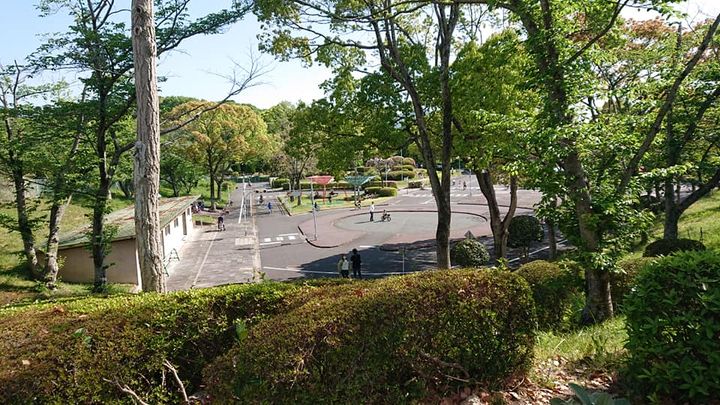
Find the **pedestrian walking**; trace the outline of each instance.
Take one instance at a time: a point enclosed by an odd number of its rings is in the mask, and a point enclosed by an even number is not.
[[[374,215],[375,209],[374,202],[371,202],[371,204],[369,208],[370,218],[370,222],[373,222],[374,220]]]
[[[268,210],[271,215],[272,212],[272,202],[269,201],[267,205]]]
[[[463,182],[463,191],[465,191],[467,187],[467,184],[464,180]]]
[[[357,250],[358,249],[353,249],[352,252],[353,253],[350,259],[352,266],[353,274],[353,278],[358,278],[358,279],[362,278],[361,273],[361,258]]]
[[[350,263],[347,259],[346,255],[342,254],[340,259],[337,264],[337,269],[342,278],[349,278],[349,271]]]

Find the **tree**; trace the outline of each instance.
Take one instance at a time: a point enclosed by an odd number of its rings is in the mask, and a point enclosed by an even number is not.
[[[468,157],[468,162],[475,172],[481,191],[487,202],[493,239],[495,259],[505,258],[510,224],[516,210],[518,179],[523,161],[529,157],[523,136],[528,130],[530,123],[528,118],[535,115],[538,103],[537,97],[525,84],[525,72],[530,62],[514,31],[506,30],[488,39],[481,47],[474,42],[466,43],[453,64],[453,84],[456,109],[455,116],[462,128],[456,140],[456,151]],[[500,208],[494,188],[493,174],[504,176],[510,190],[510,199],[505,216],[501,217]]]
[[[413,139],[418,146],[428,169],[441,166],[441,175],[430,169],[428,173],[438,211],[438,222],[436,234],[438,267],[450,268],[449,240],[451,215],[450,200],[450,179],[453,144],[453,108],[450,84],[450,64],[455,32],[460,16],[460,4],[393,1],[342,2],[338,1],[296,1],[281,3],[274,1],[257,1],[256,12],[259,20],[275,28],[262,35],[264,49],[285,57],[297,57],[309,62],[313,55],[318,62],[334,68],[340,77],[349,78],[352,71],[367,71],[370,57],[377,57],[382,70],[411,102],[416,133]],[[353,34],[358,31],[366,31],[367,36]],[[315,29],[319,25],[324,25],[322,30]]]
[[[215,188],[225,175],[230,166],[236,162],[262,155],[268,156],[272,154],[272,149],[267,147],[270,143],[267,133],[267,128],[261,116],[248,106],[231,103],[227,103],[205,113],[186,126],[184,130],[192,136],[193,140],[188,146],[188,154],[199,164],[203,165],[210,179],[210,192],[212,209],[216,208],[216,195]],[[199,101],[186,103],[179,106],[174,110],[173,115],[183,117],[185,111],[196,111],[213,103]]]
[[[135,144],[134,174],[136,242],[142,282],[143,291],[165,292],[164,270],[162,260],[162,239],[159,206],[160,168],[160,119],[156,61],[157,53],[153,6],[153,0],[132,0],[132,37],[137,109],[137,140]]]
[[[73,18],[73,23],[69,28],[69,32],[50,36],[48,42],[41,46],[32,59],[36,67],[52,69],[68,69],[80,72],[84,75],[81,79],[87,90],[86,105],[91,108],[88,118],[84,123],[83,133],[91,134],[91,141],[96,155],[97,180],[94,185],[91,248],[95,271],[95,290],[103,290],[106,284],[106,271],[109,266],[105,262],[111,235],[106,229],[103,219],[107,212],[110,192],[121,157],[135,146],[132,135],[123,122],[133,111],[136,99],[133,77],[132,41],[127,32],[125,23],[118,19],[118,14],[125,12],[112,2],[101,0],[76,1],[60,0],[44,0],[38,5],[44,16],[65,9]],[[210,14],[194,21],[189,20],[187,13],[188,1],[156,1],[155,21],[157,38],[157,55],[173,50],[186,39],[196,35],[217,33],[225,26],[239,20],[246,12],[248,6],[238,3],[235,8]]]
[[[0,142],[0,167],[4,172],[9,173],[14,186],[15,204],[17,215],[17,221],[7,218],[2,218],[5,226],[20,233],[29,276],[33,278],[38,276],[38,261],[36,252],[34,231],[37,221],[32,218],[28,208],[26,170],[26,154],[31,150],[30,141],[25,135],[25,126],[23,119],[31,108],[28,104],[33,97],[48,90],[27,86],[26,81],[30,75],[27,68],[16,65],[5,67],[0,64],[0,117],[3,122],[3,136]]]
[[[627,160],[613,159],[621,168],[610,182],[600,185],[591,185],[586,154],[582,154],[579,143],[583,139],[580,135],[589,130],[599,130],[599,125],[578,124],[574,105],[581,82],[577,80],[583,72],[582,56],[614,27],[621,11],[631,0],[604,3],[586,2],[571,3],[547,0],[514,0],[500,4],[518,18],[527,35],[526,46],[536,65],[534,81],[541,86],[544,105],[541,122],[544,129],[538,133],[544,135],[545,161],[557,161],[557,168],[562,179],[564,198],[560,208],[565,208],[565,229],[583,254],[583,260],[586,265],[587,299],[583,318],[587,323],[605,320],[613,315],[609,283],[609,272],[614,266],[613,254],[617,253],[617,245],[627,241],[630,233],[623,233],[633,216],[624,203],[626,193],[637,173],[640,162],[654,141],[682,83],[704,53],[720,22],[720,15],[706,32],[706,36],[666,90],[654,114],[654,119],[638,146]],[[666,1],[651,1],[652,6],[663,7]],[[557,183],[556,175],[547,177],[554,188]],[[578,32],[578,22],[583,23]]]
[[[201,174],[201,170],[196,164],[185,157],[182,151],[188,146],[182,145],[165,147],[162,153],[161,159],[160,174],[161,180],[172,189],[174,198],[182,194],[187,195],[191,193],[192,189],[198,185]]]

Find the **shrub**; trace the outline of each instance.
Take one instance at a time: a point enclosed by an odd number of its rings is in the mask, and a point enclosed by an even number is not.
[[[490,259],[489,254],[485,246],[477,240],[469,238],[466,238],[454,245],[451,249],[451,260],[453,264],[465,267],[476,267],[485,265]]]
[[[286,178],[273,178],[271,184],[271,188],[284,188],[289,185],[290,180]]]
[[[356,170],[359,175],[369,175],[367,176],[373,175],[377,175],[379,172],[373,167],[357,167]]]
[[[403,157],[402,164],[405,165],[410,165],[414,167],[416,167],[416,163],[414,159],[413,158],[405,157],[404,159]]]
[[[390,180],[394,180],[411,179],[415,177],[415,172],[411,170],[402,170],[398,171],[391,171],[387,173],[387,178]]]
[[[365,190],[365,194],[370,195],[377,195],[379,194],[382,187],[366,187]]]
[[[339,181],[337,182],[332,182],[327,184],[326,189],[329,190],[335,189],[336,190],[353,190],[354,186],[351,184],[345,181]]]
[[[574,318],[574,312],[580,291],[578,287],[580,283],[572,271],[562,268],[557,264],[541,260],[537,260],[522,265],[516,272],[529,283],[535,301],[539,330],[557,330],[569,325]]]
[[[404,159],[402,156],[393,156],[388,159],[393,162],[391,163],[395,166],[402,164],[402,163]]]
[[[408,182],[408,188],[419,188],[423,187],[426,183],[426,181],[424,180],[414,180]]]
[[[626,323],[628,332],[626,347],[629,353],[628,366],[628,377],[641,394],[650,394],[662,399],[669,399],[677,403],[706,403],[720,392],[720,276],[720,254],[712,251],[682,252],[655,260],[641,270],[635,290],[628,295],[625,302]]]
[[[248,337],[206,369],[204,375],[209,394],[220,403],[240,398],[249,403],[280,399],[286,403],[353,403],[360,400],[365,403],[407,403],[422,397],[428,392],[443,394],[450,392],[461,384],[458,379],[472,380],[489,387],[497,387],[526,372],[531,362],[534,342],[534,312],[529,287],[520,277],[505,271],[436,271],[320,289],[302,305],[285,314],[265,320],[251,329]]]
[[[624,298],[633,288],[636,285],[637,277],[641,269],[653,260],[652,258],[643,258],[626,259],[618,263],[618,267],[620,268],[621,272],[614,272],[610,274],[611,294],[614,309],[617,311],[622,312],[622,307],[624,302]]]
[[[199,389],[201,371],[207,363],[230,348],[236,338],[235,327],[236,321],[251,325],[283,308],[288,293],[299,290],[299,286],[276,283],[242,285],[167,294],[146,294],[113,298],[80,300],[73,304],[49,306],[40,310],[27,310],[2,316],[0,331],[4,339],[0,340],[0,403],[108,403],[127,396],[104,379],[124,383],[151,403],[180,403],[176,385],[163,386],[164,376],[163,361],[167,360],[174,364],[189,392]]]
[[[378,196],[383,197],[392,197],[397,196],[398,190],[395,188],[389,187],[380,188],[378,192]]]
[[[410,171],[414,172],[415,168],[415,166],[414,165],[410,165],[400,164],[402,165],[398,165],[393,168],[396,171]]]
[[[672,254],[679,251],[702,251],[706,249],[703,243],[699,241],[690,239],[661,239],[651,243],[646,246],[643,256],[646,257],[655,257]]]
[[[364,187],[390,187],[397,188],[397,183],[394,181],[370,181],[366,183],[365,183]]]
[[[539,221],[536,217],[528,215],[520,215],[512,218],[511,222],[508,229],[508,246],[515,248],[524,248],[525,250],[534,242],[542,241],[543,237],[543,229]]]

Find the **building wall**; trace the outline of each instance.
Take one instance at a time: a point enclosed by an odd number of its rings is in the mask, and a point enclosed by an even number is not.
[[[187,209],[162,229],[163,241],[163,257],[167,260],[171,253],[172,249],[176,249],[178,253],[183,242],[189,233],[191,233],[193,228],[192,213],[191,209],[187,207]]]
[[[107,270],[108,283],[120,283],[140,285],[140,280],[139,263],[135,243],[135,239],[128,240],[116,241],[112,243],[112,248],[109,255],[106,259],[106,263],[113,263]],[[75,247],[73,248],[59,250],[58,254],[62,264],[59,272],[59,276],[62,281],[75,282],[90,283],[94,281],[94,268],[91,253],[83,247]]]

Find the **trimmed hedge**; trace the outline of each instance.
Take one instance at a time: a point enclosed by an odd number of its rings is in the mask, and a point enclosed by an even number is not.
[[[451,249],[451,262],[455,265],[466,267],[478,267],[487,264],[490,258],[489,254],[485,246],[480,242],[474,239],[466,238],[455,244]]]
[[[521,247],[526,248],[530,246],[534,242],[542,241],[543,237],[543,229],[539,221],[536,217],[529,215],[520,215],[512,218],[508,230],[508,246],[515,248]]]
[[[416,162],[413,158],[405,157],[402,162],[403,165],[410,165],[414,167],[416,167]]]
[[[416,175],[414,170],[400,170],[398,171],[389,171],[387,174],[387,178],[390,180],[394,180],[413,179]]]
[[[414,173],[415,167],[414,165],[409,165],[401,164],[394,167],[393,170],[398,171],[413,171]]]
[[[378,192],[378,196],[381,197],[392,197],[397,196],[398,192],[399,191],[395,188],[389,187],[382,187]]]
[[[381,187],[366,187],[364,190],[366,195],[379,195],[380,191],[383,188]]]
[[[396,182],[394,181],[370,181],[366,183],[365,182],[364,188],[370,187],[392,187],[397,189],[398,187]]]
[[[256,403],[272,400],[290,403],[406,403],[430,393],[448,394],[462,384],[459,380],[469,380],[487,387],[499,387],[526,373],[532,361],[535,317],[530,288],[521,277],[507,272],[466,271],[436,271],[320,289],[303,304],[283,315],[267,319],[251,329],[248,337],[205,369],[205,384],[214,401],[221,403],[237,401]]]
[[[286,189],[286,187],[289,188],[289,186],[290,180],[286,178],[273,178],[271,182],[271,188],[282,188]]]
[[[720,254],[712,251],[682,252],[655,260],[642,269],[638,277],[636,289],[629,294],[625,301],[626,325],[629,334],[626,346],[629,353],[627,378],[640,395],[653,395],[658,402],[687,403],[709,403],[720,390]]]
[[[655,257],[669,255],[679,251],[703,251],[707,249],[702,242],[690,239],[684,239],[661,239],[653,242],[647,245],[644,251],[643,257]]]
[[[570,270],[564,269],[557,264],[541,260],[536,260],[523,265],[517,270],[517,274],[523,277],[531,287],[536,308],[538,321],[538,329],[543,330],[557,330],[570,325],[574,319],[578,302],[582,302],[579,289],[580,281]]]
[[[229,349],[236,338],[235,325],[237,319],[251,326],[270,314],[279,313],[291,291],[299,291],[299,286],[276,283],[242,285],[167,294],[147,294],[99,299],[87,299],[64,305],[47,306],[43,309],[25,310],[3,315],[0,321],[0,403],[99,403],[118,402],[118,397],[129,402],[129,398],[106,379],[127,385],[150,403],[181,403],[177,387],[165,371],[162,363],[166,359],[175,365],[189,393],[199,390],[201,370],[212,360]]]

